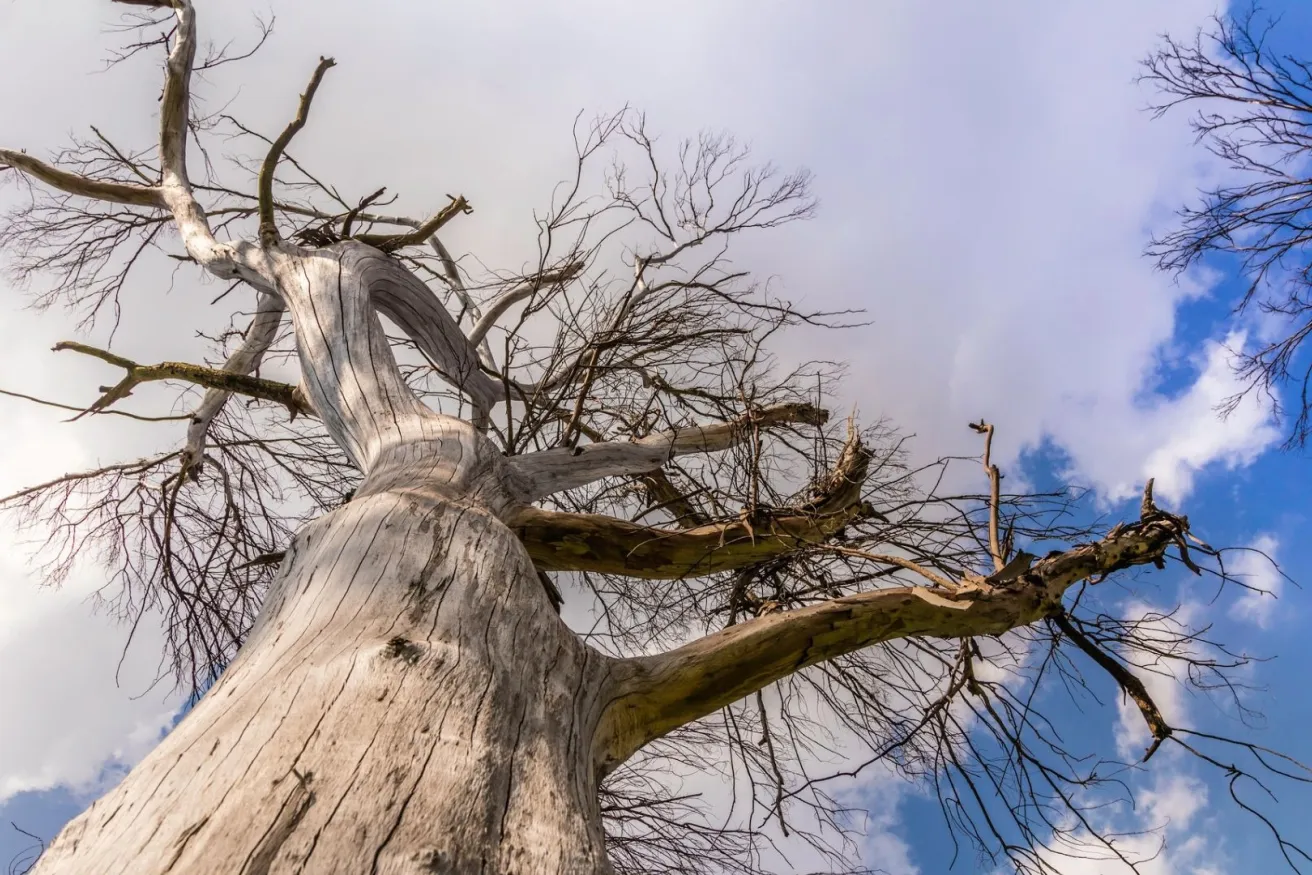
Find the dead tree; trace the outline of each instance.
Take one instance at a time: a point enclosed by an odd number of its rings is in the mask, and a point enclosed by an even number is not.
[[[272,137],[191,106],[192,73],[233,58],[200,59],[191,0],[119,0],[139,7],[140,38],[122,56],[161,48],[167,55],[158,144],[134,151],[97,132],[49,160],[0,150],[0,163],[30,196],[10,214],[1,239],[19,276],[49,281],[36,303],[71,305],[88,323],[118,308],[118,296],[140,258],[167,257],[206,273],[249,302],[249,324],[213,338],[220,363],[147,363],[77,341],[56,349],[95,357],[120,376],[89,406],[68,405],[81,417],[127,415],[186,424],[180,450],[56,479],[9,496],[3,504],[46,535],[40,561],[53,583],[89,554],[108,570],[105,603],[133,623],[163,618],[178,682],[205,695],[123,782],[65,828],[40,858],[35,872],[762,872],[773,835],[800,836],[838,871],[852,871],[851,823],[829,787],[877,762],[935,785],[954,841],[1019,871],[1052,872],[1062,853],[1126,855],[1086,814],[1123,783],[1063,741],[1059,726],[1032,706],[1034,690],[1109,683],[1142,710],[1155,749],[1175,743],[1227,768],[1240,793],[1263,767],[1302,781],[1302,768],[1272,753],[1169,723],[1142,684],[1143,672],[1174,672],[1201,689],[1227,692],[1244,660],[1169,617],[1123,618],[1100,595],[1105,579],[1176,560],[1195,571],[1224,575],[1220,552],[1194,544],[1186,517],[1160,509],[1146,490],[1140,516],[1100,534],[1068,523],[1071,495],[1008,495],[991,457],[992,425],[972,423],[984,442],[984,494],[955,493],[948,460],[912,468],[895,431],[834,421],[822,405],[839,367],[823,362],[788,368],[769,353],[772,336],[793,325],[844,325],[851,316],[804,312],[755,285],[725,257],[734,238],[809,216],[808,176],[755,166],[731,138],[707,135],[679,147],[671,170],[639,115],[626,111],[577,128],[577,165],[538,224],[539,259],[517,271],[472,270],[438,236],[472,208],[460,195],[425,219],[388,214],[383,192],[348,199],[288,154],[333,61],[318,64],[290,125]],[[679,768],[723,773],[749,790],[738,826],[710,819],[668,779]],[[205,391],[183,417],[124,410],[135,386],[161,381]],[[575,631],[559,616],[562,592],[596,605],[596,626]],[[868,754],[839,769],[817,759],[840,734]],[[261,146],[262,160],[212,155],[215,133]],[[299,363],[297,385],[259,376],[272,361]],[[203,174],[189,171],[189,146],[205,155]]]
[[[1263,324],[1252,348],[1239,351],[1236,370],[1245,388],[1222,405],[1222,413],[1231,412],[1242,398],[1254,392],[1270,403],[1288,428],[1287,447],[1304,447],[1312,433],[1312,362],[1304,343],[1312,332],[1312,172],[1312,68],[1307,61],[1269,46],[1274,21],[1263,21],[1254,6],[1241,16],[1216,18],[1211,29],[1184,43],[1168,36],[1145,62],[1142,80],[1156,91],[1153,108],[1157,116],[1180,107],[1197,108],[1190,121],[1200,143],[1237,175],[1236,180],[1203,192],[1201,202],[1181,208],[1178,226],[1154,239],[1149,251],[1163,269],[1180,273],[1213,258],[1238,262],[1247,280],[1233,307],[1235,316],[1258,316]],[[1292,391],[1285,399],[1276,391],[1283,387]]]

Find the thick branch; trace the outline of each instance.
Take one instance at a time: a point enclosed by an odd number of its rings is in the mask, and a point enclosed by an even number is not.
[[[164,89],[160,102],[160,130],[161,196],[173,216],[186,252],[199,264],[215,275],[225,279],[240,278],[262,290],[272,290],[272,272],[254,245],[248,242],[220,244],[215,238],[204,211],[194,196],[186,165],[186,147],[189,128],[189,85],[196,52],[195,12],[190,0],[170,0],[156,4],[148,1],[138,4],[173,7],[177,23],[173,44],[167,60]]]
[[[803,668],[878,643],[913,636],[956,638],[1002,633],[1059,611],[1063,592],[1077,582],[1125,568],[1160,561],[1168,548],[1187,532],[1187,519],[1161,514],[1115,530],[1098,543],[1082,545],[1039,561],[1025,574],[1006,587],[992,587],[968,580],[954,593],[943,593],[920,587],[898,587],[844,597],[800,610],[764,615],[663,654],[626,660],[598,744],[599,769],[609,771],[651,740],[729,704]]]
[[[470,397],[478,413],[485,414],[504,394],[504,387],[481,370],[476,346],[466,338],[453,318],[431,289],[396,259],[384,255],[376,250],[352,241],[339,244],[343,252],[350,252],[370,295],[370,301],[377,311],[393,321],[411,338],[443,378]]]
[[[290,140],[306,125],[312,100],[327,70],[336,64],[332,58],[321,57],[306,89],[300,98],[297,114],[270,146],[263,163],[257,180],[257,192],[259,216],[259,236],[262,243],[268,245],[278,241],[278,234],[275,222],[273,194],[273,180],[277,165]]]
[[[7,166],[62,192],[107,202],[137,206],[164,208],[165,204],[159,187],[92,179],[64,170],[31,157],[24,152],[0,149],[0,165]]]
[[[188,363],[166,362],[154,365],[142,365],[107,351],[76,342],[66,341],[54,345],[54,351],[70,350],[94,357],[128,371],[127,375],[114,387],[102,387],[103,395],[82,414],[101,411],[131,394],[132,389],[143,383],[166,380],[178,380],[225,392],[245,395],[282,404],[293,414],[314,415],[314,410],[298,388],[288,384]]]
[[[586,570],[649,579],[675,579],[700,576],[744,567],[822,543],[855,520],[876,513],[860,498],[870,456],[858,442],[852,441],[814,498],[793,508],[763,509],[754,517],[743,516],[738,519],[674,530],[650,527],[602,515],[553,512],[525,506],[510,521],[538,568],[553,571]]]
[[[515,479],[513,487],[522,501],[532,502],[551,494],[585,485],[605,477],[643,474],[658,470],[673,457],[686,454],[715,452],[733,447],[751,434],[754,427],[763,428],[792,423],[802,423],[819,426],[828,421],[827,411],[809,404],[800,403],[780,405],[757,411],[730,422],[684,428],[652,435],[633,441],[612,441],[548,450],[513,457],[509,462]]]
[[[256,313],[240,345],[228,358],[222,368],[225,373],[247,375],[257,372],[264,355],[275,340],[286,307],[280,297],[270,294],[261,294]],[[193,478],[199,473],[204,453],[207,434],[211,424],[231,396],[231,391],[212,387],[206,393],[201,403],[192,414],[182,455],[182,470]],[[294,389],[292,395],[300,400],[303,405],[309,405],[303,394]]]
[[[858,502],[841,511],[821,516],[793,512],[767,515],[756,522],[743,519],[676,530],[647,527],[603,515],[555,512],[534,508],[521,509],[509,522],[524,543],[537,568],[549,571],[593,571],[647,579],[681,579],[741,568],[823,542],[847,525],[866,514],[867,508]]]
[[[585,265],[584,261],[577,260],[568,263],[559,269],[542,272],[502,293],[489,304],[486,313],[480,317],[469,333],[469,340],[476,345],[483,341],[490,330],[511,306],[530,297],[543,288],[571,280],[581,273]]]
[[[354,239],[372,246],[386,252],[391,252],[404,247],[423,244],[453,218],[457,215],[472,213],[472,208],[464,196],[448,196],[452,201],[436,214],[418,226],[415,230],[402,234],[393,235],[365,234],[357,235]]]

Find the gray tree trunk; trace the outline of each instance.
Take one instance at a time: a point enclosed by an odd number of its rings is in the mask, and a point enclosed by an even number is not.
[[[552,610],[522,544],[503,524],[483,508],[419,487],[365,496],[312,523],[296,537],[256,626],[240,655],[201,702],[122,783],[69,825],[41,858],[36,873],[465,873],[608,873],[596,793],[593,741],[608,660],[578,641]]]

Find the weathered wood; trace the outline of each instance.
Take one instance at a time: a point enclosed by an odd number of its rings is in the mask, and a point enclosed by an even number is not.
[[[241,342],[224,363],[223,370],[235,374],[246,375],[255,373],[259,368],[267,351],[275,340],[285,312],[285,307],[279,296],[263,293],[259,297],[256,312]],[[193,413],[189,425],[182,457],[182,469],[192,476],[197,474],[202,462],[209,428],[233,393],[222,389],[211,388],[205,394],[201,402]],[[303,412],[311,413],[305,401]]]
[[[828,421],[828,412],[811,404],[793,403],[764,408],[737,420],[703,426],[690,426],[629,441],[605,441],[572,448],[559,448],[513,457],[510,461],[511,474],[514,479],[512,486],[521,501],[531,502],[555,493],[587,484],[605,477],[645,474],[658,470],[674,457],[695,453],[711,453],[731,448],[749,437],[755,429],[765,429],[785,424],[802,423],[818,426]]]
[[[36,873],[419,873],[607,873],[591,746],[610,662],[577,640],[551,608],[531,563],[511,532],[486,510],[419,488],[361,498],[305,527],[291,547],[256,626],[237,659],[196,707],[120,785],[68,825],[42,857]]]
[[[0,149],[0,169],[12,168],[55,189],[79,196],[105,202],[136,206],[164,208],[165,204],[160,188],[133,183],[112,182],[82,176],[44,162],[21,151]]]
[[[992,586],[982,578],[964,581],[951,590],[921,587],[895,587],[842,597],[799,610],[765,615],[720,631],[663,654],[626,660],[621,665],[598,744],[602,759],[596,767],[604,774],[650,741],[809,666],[877,643],[914,636],[957,638],[998,634],[1035,622],[1059,610],[1063,593],[1077,582],[1130,566],[1160,562],[1167,548],[1187,534],[1187,519],[1157,512],[1138,523],[1118,527],[1103,540],[1051,555],[1006,585]]]

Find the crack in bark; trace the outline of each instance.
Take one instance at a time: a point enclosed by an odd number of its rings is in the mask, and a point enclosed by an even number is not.
[[[290,837],[315,800],[315,793],[308,787],[313,774],[308,772],[303,775],[293,768],[292,773],[297,779],[291,791],[280,807],[274,820],[251,851],[246,864],[241,870],[241,875],[268,875],[272,865],[282,847]]]

